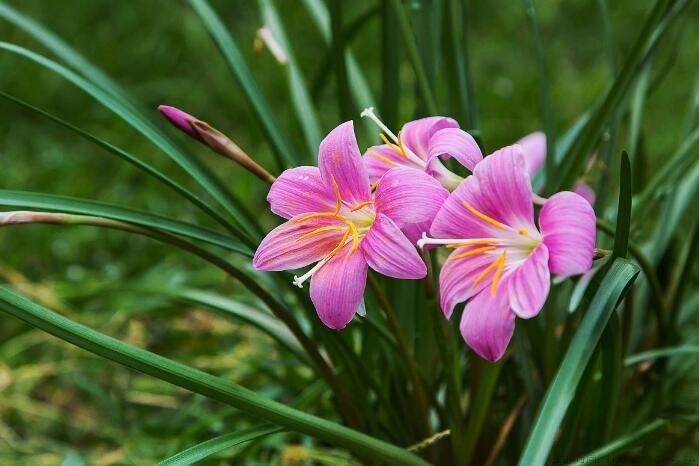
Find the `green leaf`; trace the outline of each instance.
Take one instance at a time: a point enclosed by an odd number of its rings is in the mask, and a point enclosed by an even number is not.
[[[182,152],[170,141],[153,128],[151,124],[129,106],[114,97],[109,93],[61,65],[41,55],[19,46],[5,42],[0,42],[0,49],[9,51],[32,61],[58,74],[78,87],[93,97],[154,143],[191,176],[229,212],[237,223],[242,227],[237,233],[242,240],[255,239],[259,232],[259,228],[237,199],[232,196],[206,167],[197,159]]]
[[[547,391],[519,462],[519,466],[541,466],[545,465],[559,428],[567,410],[575,395],[576,389],[586,367],[595,349],[608,320],[638,274],[638,267],[626,259],[618,258],[611,265],[609,271],[594,296],[552,382]]]
[[[627,152],[623,151],[621,156],[620,177],[620,187],[617,216],[616,228],[614,238],[614,244],[612,252],[612,260],[616,258],[625,258],[628,254],[628,248],[630,229],[632,198],[632,189],[631,168],[629,158]]]
[[[447,77],[452,89],[450,93],[452,99],[458,102],[459,114],[459,119],[463,126],[472,130],[477,128],[474,98],[469,66],[467,34],[465,30],[467,26],[466,16],[464,11],[467,7],[466,3],[459,0],[449,0],[445,3],[446,9],[444,20],[446,30],[445,55],[446,59],[444,65],[446,69],[451,71]]]
[[[699,345],[682,345],[674,347],[655,349],[635,354],[627,357],[624,361],[625,366],[629,367],[643,362],[660,358],[671,357],[682,355],[699,355]]]
[[[315,437],[340,448],[344,448],[364,458],[393,465],[418,466],[428,466],[427,462],[406,450],[324,419],[303,412],[260,396],[256,393],[241,386],[120,341],[65,318],[29,300],[23,296],[5,287],[0,287],[0,310],[79,347],[133,369],[234,407],[250,415],[286,429]]]
[[[592,452],[585,454],[575,461],[568,463],[568,466],[576,466],[584,464],[594,464],[601,462],[612,464],[613,458],[617,455],[624,452],[638,442],[651,434],[656,432],[661,429],[665,428],[667,424],[665,420],[657,419],[634,432],[627,434],[600,448]]]
[[[0,205],[32,209],[52,211],[94,216],[125,222],[198,240],[252,257],[252,252],[248,247],[218,232],[191,224],[148,212],[106,203],[64,196],[41,193],[18,191],[0,190]]]
[[[240,444],[264,437],[265,436],[282,431],[280,427],[263,425],[246,429],[236,432],[222,435],[196,445],[178,453],[158,463],[158,466],[188,466],[227,449]]]
[[[287,166],[296,166],[300,164],[300,160],[295,149],[284,132],[275,114],[269,106],[252,73],[246,63],[236,43],[217,14],[211,7],[206,0],[187,0],[198,16],[216,44],[247,99],[264,131],[276,157],[280,170]]]

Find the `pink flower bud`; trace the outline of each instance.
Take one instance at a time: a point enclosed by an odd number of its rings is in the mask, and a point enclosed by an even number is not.
[[[166,117],[172,125],[176,127],[191,137],[203,142],[199,135],[192,126],[192,122],[197,120],[195,117],[175,107],[163,105],[159,105],[158,109],[162,115]]]

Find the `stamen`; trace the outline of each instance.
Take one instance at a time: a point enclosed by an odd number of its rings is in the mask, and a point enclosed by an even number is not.
[[[302,240],[319,234],[324,232],[331,231],[340,231],[344,230],[344,228],[340,226],[327,226],[323,227],[320,227],[312,231],[301,236],[295,240],[297,242]]]
[[[333,175],[331,175],[331,179],[333,186],[335,192],[337,205],[336,204],[336,209],[335,213],[337,214],[341,211],[342,201],[341,196],[338,184],[337,184]]]
[[[405,147],[403,144],[402,138],[401,136],[401,132],[398,132],[398,147],[400,150],[400,154],[407,159],[409,159],[409,157]]]
[[[528,234],[528,231],[527,230],[522,228],[518,230],[519,235],[523,235],[523,236]]]
[[[476,248],[463,253],[452,256],[449,256],[448,261],[456,260],[471,256],[473,255],[480,254],[496,249],[496,246],[486,246],[484,247]]]
[[[340,216],[335,212],[316,212],[318,213],[313,213],[305,215],[301,217],[299,217],[298,221],[304,221],[313,218],[328,218],[326,217],[340,218]]]
[[[367,117],[373,121],[381,130],[397,143],[398,139],[390,129],[375,115],[373,107],[368,107],[363,110],[360,115],[361,118]]]
[[[367,200],[369,201],[365,201],[357,205],[350,209],[351,212],[354,212],[361,209],[366,206],[373,204],[373,200]]]
[[[377,152],[377,151],[370,149],[367,151],[373,156],[386,163],[386,164],[394,166],[397,165],[395,162]]]
[[[503,253],[500,257],[487,267],[481,273],[475,280],[472,286],[474,289],[493,269],[501,267],[499,265],[504,263],[506,256],[506,251],[503,251]]]
[[[445,239],[429,238],[426,232],[423,231],[422,238],[417,241],[417,246],[422,249],[427,244],[445,245],[449,247],[457,248],[462,246],[475,245],[496,245],[501,243],[501,240],[494,238],[481,238],[459,239]]]
[[[324,259],[320,260],[317,264],[304,274],[299,277],[295,275],[292,283],[299,288],[303,288],[303,283],[307,280],[328,261],[333,256],[328,254]]]
[[[352,253],[356,251],[359,245],[358,232],[354,223],[348,220],[345,222],[349,225],[349,230],[351,230],[353,237],[353,244],[352,248],[350,252]]]
[[[506,249],[500,259],[498,259],[499,262],[493,278],[493,282],[491,286],[491,294],[494,298],[496,296],[498,285],[504,269],[504,265],[506,257]]]
[[[380,179],[370,185],[370,190],[372,190],[372,191],[376,189],[380,181]]]
[[[463,201],[463,205],[473,214],[482,220],[500,229],[505,230],[510,229],[506,225],[480,212],[473,207],[467,202]]]

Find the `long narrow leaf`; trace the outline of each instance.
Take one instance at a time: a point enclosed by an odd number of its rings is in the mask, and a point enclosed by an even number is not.
[[[643,362],[660,358],[671,357],[682,355],[699,355],[699,345],[683,345],[675,347],[656,349],[635,354],[628,357],[624,360],[625,366],[629,367]]]
[[[614,237],[614,244],[612,254],[612,258],[627,257],[628,253],[628,246],[630,230],[631,212],[632,201],[631,168],[629,158],[627,152],[623,150],[621,159],[620,176],[620,188],[617,215],[616,229]]]
[[[341,448],[345,448],[367,459],[382,461],[391,465],[428,466],[426,462],[410,452],[377,439],[318,417],[313,416],[260,396],[254,392],[241,386],[120,341],[65,318],[31,301],[8,288],[0,287],[0,310],[77,346],[123,365],[181,387],[235,407],[246,413],[287,429],[315,437]]]

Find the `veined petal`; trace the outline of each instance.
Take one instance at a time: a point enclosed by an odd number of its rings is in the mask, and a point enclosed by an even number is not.
[[[399,154],[387,145],[378,145],[369,148],[363,156],[363,162],[366,168],[369,178],[372,183],[381,178],[388,170],[400,166],[410,167],[423,172],[423,168],[419,166],[413,161]]]
[[[522,148],[523,153],[529,175],[531,176],[544,164],[547,154],[547,142],[545,134],[542,132],[534,132],[524,137],[517,142]]]
[[[340,125],[331,131],[320,144],[318,158],[320,171],[323,181],[329,189],[334,189],[335,183],[343,201],[352,205],[371,200],[369,177],[363,163],[354,132],[352,120]]]
[[[591,268],[592,264],[596,233],[596,220],[594,212],[589,203],[582,197],[572,192],[564,191],[551,196],[542,207],[539,218],[539,223],[544,243],[549,251],[549,268],[552,273],[564,277],[572,275],[585,273]]]
[[[506,292],[499,292],[493,297],[489,289],[484,289],[468,302],[462,315],[460,326],[461,334],[468,345],[481,357],[492,362],[499,360],[503,355],[513,334],[515,326],[515,314],[510,310]],[[502,288],[506,287],[508,283],[502,283]]]
[[[327,327],[334,329],[342,329],[351,321],[361,302],[365,290],[368,266],[361,250],[350,251],[352,245],[348,244],[313,275],[311,279],[310,290],[310,295],[320,319]]]
[[[491,265],[496,258],[488,254],[484,254],[486,246],[475,245],[457,248],[449,257],[442,267],[439,275],[440,295],[440,304],[442,311],[446,318],[450,318],[456,305],[469,299],[477,294],[486,287],[490,287],[492,283],[492,276],[488,276],[474,286],[475,281],[487,267]]]
[[[361,244],[361,248],[367,262],[371,268],[384,275],[400,279],[417,279],[425,277],[427,272],[425,263],[419,255],[415,247],[405,236],[391,219],[383,214],[379,214]]]
[[[548,264],[549,257],[548,250],[545,244],[541,243],[512,274],[508,281],[509,304],[513,312],[523,318],[531,318],[538,314],[546,301],[550,287],[550,276]]]
[[[473,137],[468,133],[458,128],[445,128],[434,133],[430,140],[429,144],[428,157],[431,160],[437,157],[452,157],[465,167],[472,171],[479,162],[483,160],[483,155],[478,145]]]
[[[334,211],[336,204],[335,193],[323,183],[318,167],[303,166],[285,170],[272,185],[268,194],[267,199],[270,204],[272,212],[287,219],[300,214],[313,212]]]
[[[405,124],[402,128],[400,133],[402,142],[419,157],[424,160],[428,160],[428,155],[431,137],[438,131],[445,128],[458,128],[459,126],[457,122],[451,118],[439,116],[434,116],[415,120]]]
[[[404,234],[409,241],[413,244],[417,244],[417,241],[422,237],[423,233],[428,233],[432,222],[430,221],[409,224],[405,224],[401,229]],[[422,248],[426,250],[436,247],[433,245],[426,245]]]
[[[256,270],[276,271],[297,269],[318,261],[324,257],[335,248],[343,237],[346,227],[344,223],[335,218],[319,217],[304,220],[303,215],[295,217],[272,230],[262,241],[257,250],[253,259],[253,265]]]
[[[404,167],[398,167],[390,170],[379,180],[375,193],[375,204],[377,213],[382,213],[388,216],[400,227],[406,224],[429,221],[434,217],[449,194],[438,181],[423,172]]]

